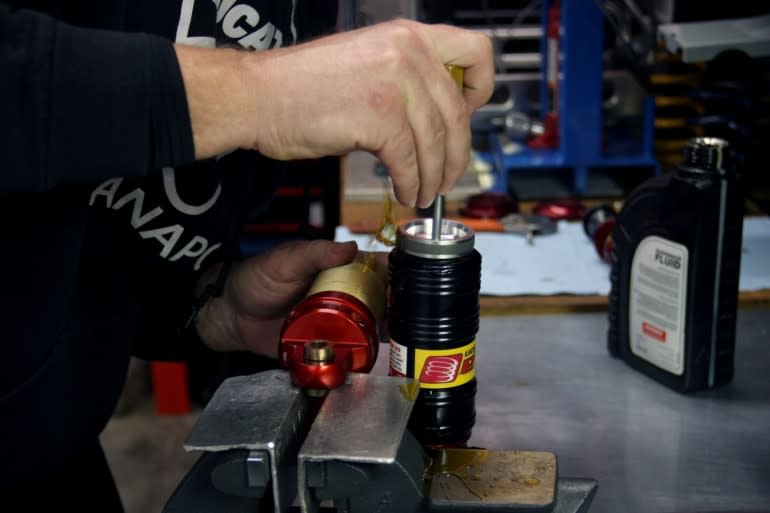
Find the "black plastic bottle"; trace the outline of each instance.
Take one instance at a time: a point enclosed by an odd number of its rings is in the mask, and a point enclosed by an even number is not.
[[[681,165],[670,173],[647,180],[631,193],[618,216],[612,235],[615,245],[612,261],[609,315],[608,348],[611,355],[624,359],[630,366],[671,388],[683,392],[713,388],[730,382],[733,378],[736,318],[738,301],[743,219],[743,192],[740,180],[732,166],[728,143],[720,138],[695,138],[688,142]]]

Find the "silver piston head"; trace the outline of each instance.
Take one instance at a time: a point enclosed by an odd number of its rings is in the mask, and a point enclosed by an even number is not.
[[[449,259],[463,256],[473,251],[475,239],[475,232],[468,226],[453,220],[442,220],[439,240],[433,239],[433,219],[425,218],[411,221],[399,226],[396,238],[396,248],[415,256],[433,259]]]

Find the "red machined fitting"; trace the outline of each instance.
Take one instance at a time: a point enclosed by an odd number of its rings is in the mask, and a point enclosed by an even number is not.
[[[612,218],[599,225],[596,229],[593,240],[596,251],[602,260],[607,263],[611,263],[612,255],[615,245],[611,235],[617,220]]]
[[[303,388],[328,389],[334,388],[344,383],[347,372],[369,372],[375,363],[379,347],[379,332],[376,317],[365,304],[352,295],[338,291],[325,291],[308,296],[291,312],[283,327],[280,340],[279,357],[282,367],[290,371],[294,384]],[[317,340],[326,341],[333,348],[334,358],[331,362],[319,363],[305,361],[305,344]]]
[[[586,207],[580,201],[573,199],[560,199],[540,202],[533,208],[532,213],[538,215],[543,215],[555,221],[564,220],[571,221],[581,219],[585,213]]]
[[[558,117],[556,113],[551,112],[546,115],[543,120],[544,132],[541,134],[531,139],[528,143],[528,147],[532,149],[549,149],[558,148],[559,144],[559,126]]]
[[[288,360],[290,363],[288,368],[294,385],[304,389],[323,389],[328,390],[336,388],[343,384],[351,367],[351,352],[345,348],[333,353],[331,357],[324,361],[307,360],[306,346],[290,345],[292,353]],[[312,344],[317,341],[312,341],[307,344]]]
[[[610,264],[615,246],[612,236],[612,232],[616,223],[617,212],[608,205],[599,205],[587,210],[583,218],[583,227],[586,234],[592,241],[597,253],[602,261]]]
[[[560,36],[560,11],[559,2],[553,2],[553,4],[549,7],[548,12],[548,37],[552,39],[558,39]]]
[[[460,214],[467,217],[476,218],[486,218],[499,219],[511,213],[518,212],[518,200],[510,194],[502,192],[492,191],[486,191],[470,196],[468,199],[465,206],[460,209]]]

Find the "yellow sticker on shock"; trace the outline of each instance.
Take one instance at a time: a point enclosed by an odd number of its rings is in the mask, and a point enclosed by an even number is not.
[[[414,360],[414,378],[419,380],[421,388],[432,389],[453,388],[469,382],[475,377],[475,361],[476,339],[466,345],[455,349],[437,350],[415,349]]]

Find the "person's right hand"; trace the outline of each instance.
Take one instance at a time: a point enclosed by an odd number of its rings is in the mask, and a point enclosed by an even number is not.
[[[230,125],[214,124],[220,131],[238,129],[238,146],[255,149],[272,158],[286,160],[345,154],[357,149],[372,152],[389,169],[397,201],[408,206],[428,207],[438,194],[450,191],[465,171],[470,157],[470,115],[489,100],[494,87],[494,69],[492,45],[488,37],[478,32],[445,25],[429,25],[407,20],[396,20],[322,38],[296,46],[250,54],[240,60],[245,70],[240,86],[249,93],[240,105],[224,108],[232,117]],[[211,121],[195,115],[195,91],[188,86],[193,75],[185,71],[184,51],[180,58],[191,110],[197,156],[213,152],[206,145],[206,127],[195,121]],[[465,69],[462,95],[445,66],[451,64]],[[217,90],[220,101],[227,98],[228,90]]]

